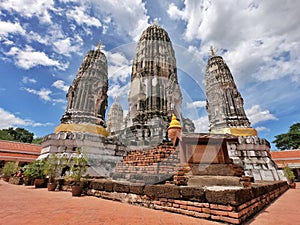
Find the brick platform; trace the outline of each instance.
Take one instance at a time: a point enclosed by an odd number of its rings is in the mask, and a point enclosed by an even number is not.
[[[120,183],[108,180],[92,180],[85,183],[85,194],[88,195],[132,204],[154,209],[172,212],[194,217],[224,222],[232,224],[240,224],[248,219],[277,198],[289,188],[286,182],[266,182],[254,184],[248,188],[239,188],[235,187],[231,188],[219,188],[221,187],[207,188],[182,186],[168,185],[148,185],[124,183]],[[61,190],[70,191],[71,187],[71,183],[61,179]]]

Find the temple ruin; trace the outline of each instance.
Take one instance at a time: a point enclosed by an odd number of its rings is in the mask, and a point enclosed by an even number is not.
[[[110,178],[99,181],[90,181],[86,194],[103,197],[193,216],[237,224],[243,221],[286,190],[285,178],[270,157],[270,145],[268,141],[258,137],[257,132],[251,125],[244,111],[243,99],[237,88],[230,70],[221,56],[216,55],[216,51],[212,47],[205,73],[207,110],[209,119],[209,133],[194,133],[195,126],[191,120],[183,117],[181,109],[182,97],[177,75],[175,54],[168,33],[155,22],[143,32],[137,44],[136,53],[133,60],[129,97],[128,95],[129,110],[128,115],[123,115],[123,109],[117,98],[110,108],[106,124],[105,117],[107,106],[108,75],[106,58],[100,45],[87,53],[67,94],[68,105],[66,110],[54,132],[44,137],[39,159],[47,157],[49,153],[72,154],[80,147],[87,153],[89,160],[88,174],[95,178]],[[275,183],[258,185],[256,181],[272,181]],[[69,188],[64,180],[61,187]]]

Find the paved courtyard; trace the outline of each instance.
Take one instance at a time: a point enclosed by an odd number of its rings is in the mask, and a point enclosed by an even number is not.
[[[70,192],[48,192],[47,189],[36,189],[31,186],[21,186],[9,184],[0,180],[0,225],[26,225],[45,224],[49,225],[88,224],[102,225],[117,224],[137,225],[144,224],[168,224],[172,225],[181,224],[201,224],[205,225],[214,224],[223,224],[195,218],[177,214],[144,208],[132,205],[87,196],[81,197],[72,197]],[[247,224],[270,224],[274,225],[279,224],[300,224],[300,208],[297,203],[300,202],[300,186],[299,189],[290,189],[272,204],[251,220]]]

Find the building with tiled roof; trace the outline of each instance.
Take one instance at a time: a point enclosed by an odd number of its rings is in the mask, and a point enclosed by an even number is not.
[[[275,151],[271,151],[270,153],[273,160],[278,166],[279,168],[283,168],[287,166],[291,168],[298,179],[300,179],[300,149],[296,149],[298,150],[293,150]]]
[[[40,153],[42,148],[40,145],[25,143],[9,141],[4,140],[0,140],[0,168],[2,168],[6,161],[7,162],[16,162],[19,164],[18,165],[22,166],[33,161],[38,157]]]

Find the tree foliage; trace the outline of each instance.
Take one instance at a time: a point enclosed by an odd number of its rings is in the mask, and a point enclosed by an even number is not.
[[[34,134],[23,128],[14,128],[10,127],[12,128],[4,129],[0,130],[0,139],[5,140],[15,141],[27,143],[32,143],[32,142],[34,138]]]
[[[292,125],[287,133],[280,134],[275,136],[276,139],[271,143],[275,143],[276,147],[282,150],[289,149],[300,149],[300,123],[296,123]]]

